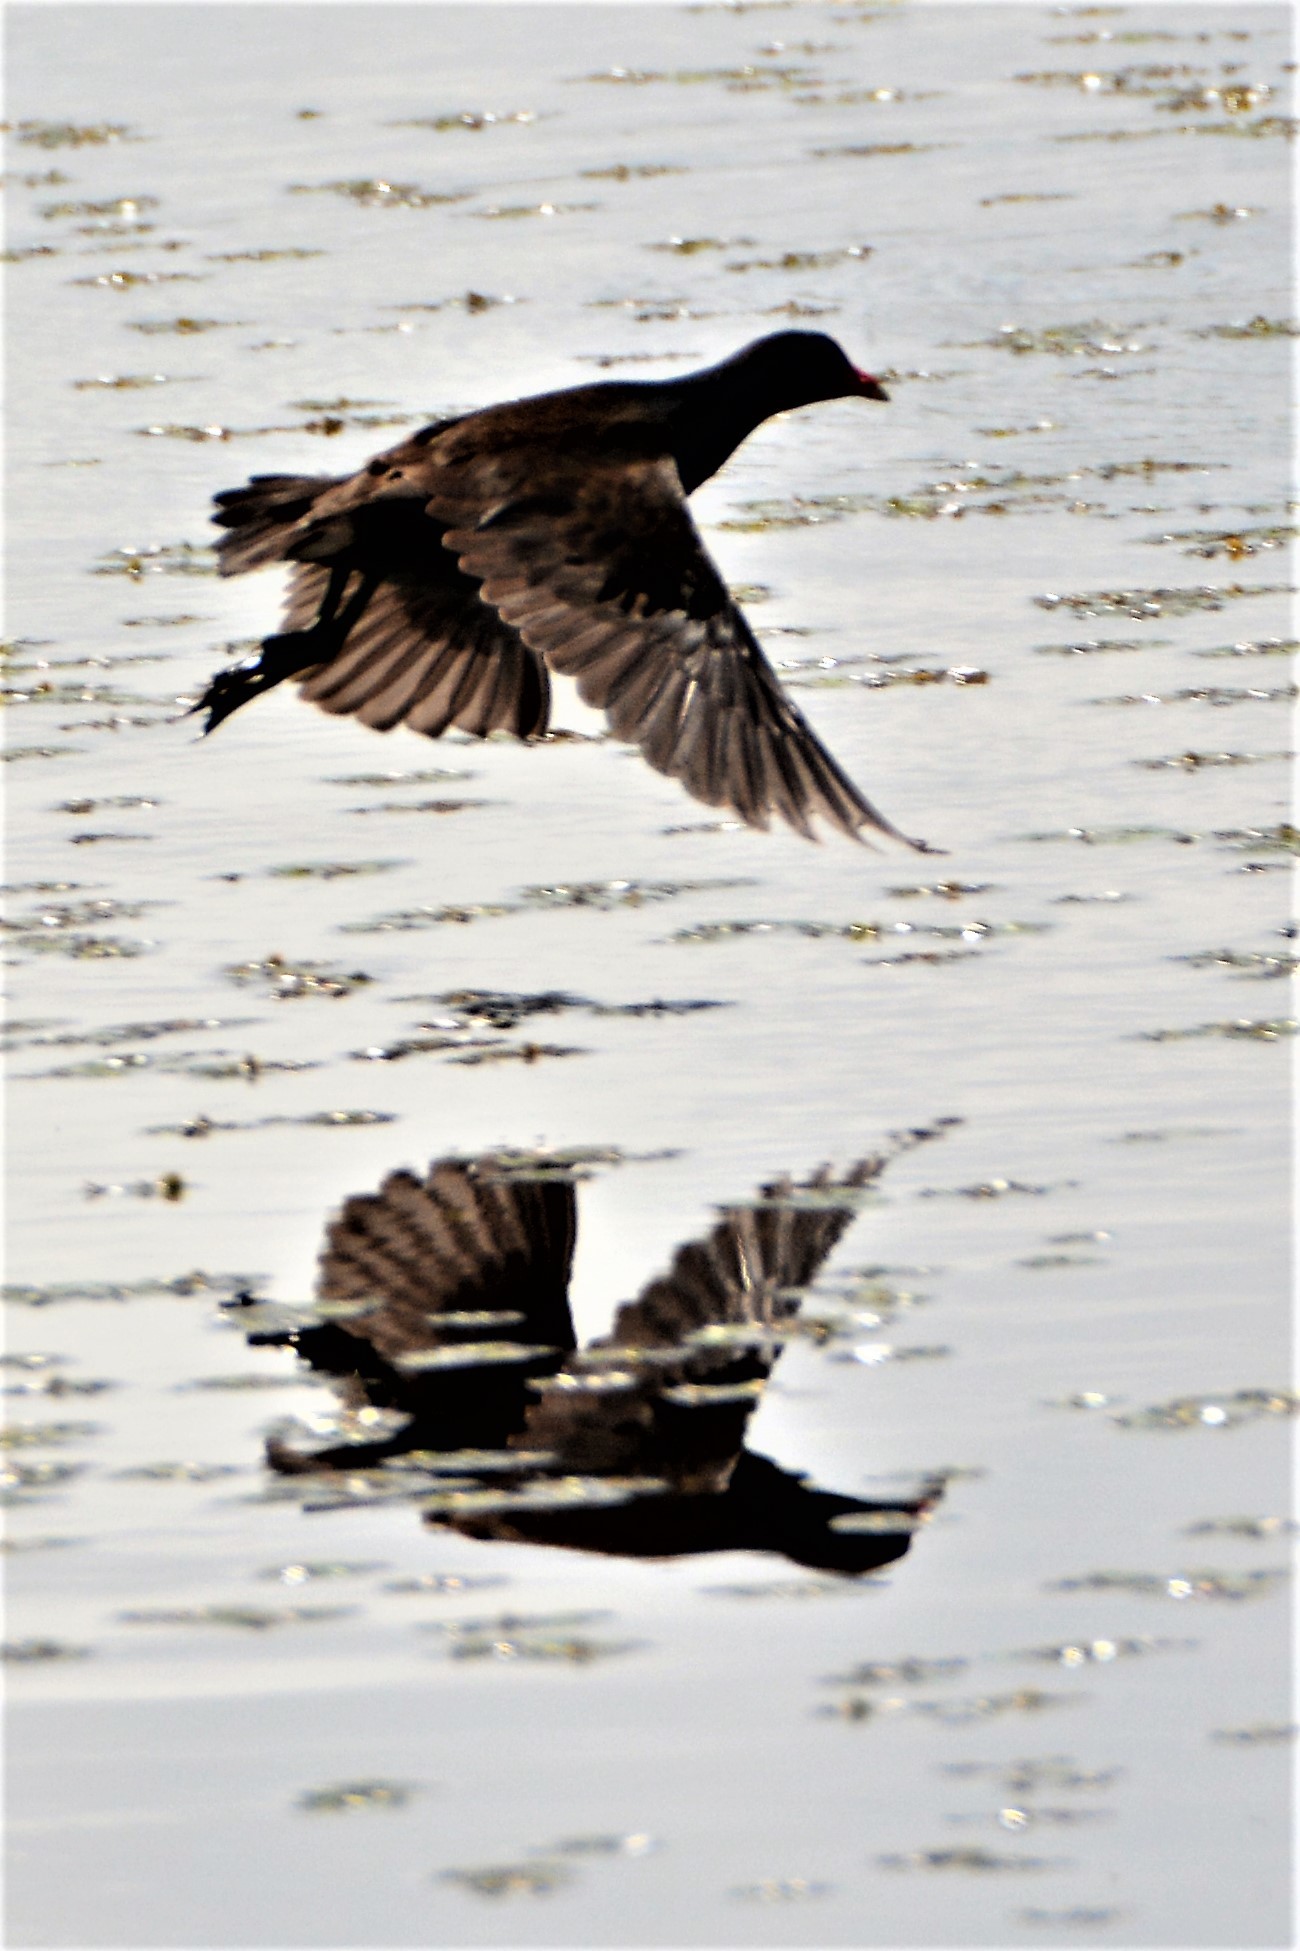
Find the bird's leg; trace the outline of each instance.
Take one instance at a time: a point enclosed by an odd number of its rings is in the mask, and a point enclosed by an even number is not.
[[[350,565],[337,561],[331,565],[329,579],[317,617],[309,629],[268,636],[255,656],[215,675],[189,714],[208,712],[205,734],[209,734],[228,716],[252,698],[300,672],[329,661],[340,650],[348,634],[371,600],[380,577],[363,571],[356,590],[340,610],[339,606],[352,572]]]

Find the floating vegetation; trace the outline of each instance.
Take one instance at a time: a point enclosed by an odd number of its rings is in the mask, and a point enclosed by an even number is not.
[[[465,111],[428,117],[406,117],[387,122],[384,126],[395,127],[426,128],[438,132],[461,130],[480,131],[489,127],[509,125],[529,125],[538,120],[537,112],[529,110],[511,112]],[[609,174],[613,172],[589,172],[583,174]]]
[[[921,1685],[948,1678],[964,1670],[970,1664],[966,1658],[926,1658],[909,1657],[898,1660],[866,1662],[844,1674],[828,1677],[825,1685],[870,1686]]]
[[[952,1351],[949,1346],[941,1344],[934,1345],[898,1346],[875,1342],[862,1342],[851,1349],[833,1354],[831,1359],[843,1362],[852,1361],[865,1366],[879,1366],[885,1363],[947,1357]],[[840,1520],[832,1519],[832,1526],[852,1530],[877,1528],[872,1522],[861,1526],[854,1520],[847,1520],[841,1525]],[[905,1520],[892,1516],[883,1527],[890,1531],[907,1529]]]
[[[83,1196],[88,1199],[110,1197],[160,1198],[169,1203],[177,1203],[183,1199],[189,1187],[181,1175],[175,1172],[166,1172],[152,1179],[116,1184],[112,1183],[86,1182],[83,1187]]]
[[[1221,1744],[1240,1746],[1271,1746],[1288,1744],[1295,1741],[1300,1731],[1296,1724],[1280,1724],[1259,1723],[1239,1728],[1211,1730],[1210,1739]]]
[[[19,1381],[6,1383],[0,1392],[7,1396],[36,1397],[51,1399],[99,1394],[118,1385],[108,1380],[93,1378],[72,1378],[58,1372],[42,1372],[64,1358],[51,1356],[34,1355],[5,1357],[0,1363],[0,1367],[36,1372],[25,1372]]]
[[[248,321],[215,319],[182,315],[172,319],[132,321],[128,322],[128,328],[147,335],[173,334],[183,336],[196,335],[215,330],[228,329],[248,324]]]
[[[1137,640],[1123,639],[1094,639],[1067,644],[1034,645],[1035,653],[1071,656],[1086,656],[1100,653],[1131,652],[1153,647],[1153,641],[1145,644]]]
[[[98,575],[122,575],[139,582],[148,574],[218,575],[215,552],[211,547],[183,543],[155,544],[142,548],[117,548],[100,557],[91,573]]]
[[[1014,1659],[1031,1659],[1071,1668],[1111,1664],[1118,1660],[1168,1651],[1194,1650],[1199,1643],[1193,1640],[1180,1640],[1141,1636],[1128,1638],[1075,1641],[1027,1649],[1009,1656]]]
[[[47,680],[20,687],[3,687],[0,691],[0,704],[7,708],[28,704],[65,706],[76,703],[111,705],[151,704],[160,705],[173,703],[171,699],[143,699],[132,693],[119,691],[109,687],[73,683],[57,683]],[[32,668],[53,668],[47,664]]]
[[[751,884],[744,878],[652,883],[626,880],[532,886],[521,890],[521,899],[512,902],[471,904],[467,906],[422,907],[377,917],[371,921],[341,924],[341,933],[403,932],[451,924],[465,925],[475,920],[537,909],[581,908],[607,912],[626,907],[637,908],[690,893],[727,889]]]
[[[769,1877],[752,1884],[734,1887],[729,1894],[737,1900],[764,1903],[782,1903],[812,1900],[831,1894],[833,1885],[798,1877]]]
[[[1047,593],[1033,597],[1034,605],[1047,610],[1066,608],[1081,616],[1124,614],[1139,619],[1179,616],[1222,609],[1229,601],[1260,596],[1290,594],[1288,585],[1242,585],[1234,583],[1224,586],[1200,586],[1188,588],[1148,588],[1068,594]]]
[[[1183,688],[1169,694],[1123,694],[1094,699],[1089,702],[1101,705],[1168,705],[1189,702],[1207,703],[1221,707],[1247,702],[1291,702],[1300,696],[1300,687],[1293,684],[1269,688],[1263,687],[1198,686]]]
[[[1209,1535],[1237,1537],[1253,1541],[1264,1541],[1300,1534],[1300,1521],[1289,1517],[1271,1516],[1232,1516],[1223,1518],[1203,1520],[1184,1528],[1186,1535]]]
[[[1176,1600],[1220,1600],[1237,1602],[1266,1596],[1286,1580],[1288,1574],[1282,1570],[1260,1570],[1243,1573],[1224,1573],[1209,1569],[1163,1574],[1128,1572],[1101,1572],[1055,1582],[1046,1589],[1058,1591],[1122,1591],[1144,1596],[1166,1597]]]
[[[120,1303],[135,1299],[167,1296],[180,1298],[209,1297],[240,1293],[255,1284],[255,1277],[247,1274],[210,1274],[198,1270],[170,1278],[146,1278],[123,1282],[74,1281],[42,1285],[24,1284],[7,1284],[0,1288],[0,1297],[6,1302],[36,1307],[63,1302],[103,1301]]]
[[[1300,956],[1294,952],[1217,950],[1186,954],[1171,958],[1197,968],[1221,968],[1258,978],[1273,979],[1294,975],[1300,966]]]
[[[1300,1395],[1293,1391],[1240,1390],[1232,1393],[1184,1397],[1112,1418],[1120,1427],[1140,1429],[1228,1428],[1270,1417],[1289,1417],[1300,1413]]]
[[[324,782],[351,787],[371,787],[380,788],[398,785],[420,785],[468,780],[475,775],[467,771],[442,768],[433,768],[416,771],[394,771],[330,777]]]
[[[287,187],[290,194],[331,194],[342,197],[364,207],[409,208],[428,208],[466,201],[469,192],[432,192],[412,183],[395,183],[375,178],[337,179],[319,184],[292,184]]]
[[[461,1051],[472,1046],[499,1046],[500,1040],[495,1038],[473,1038],[458,1034],[443,1034],[433,1033],[403,1037],[381,1045],[370,1045],[348,1053],[352,1060],[374,1062],[397,1062],[414,1055],[440,1054],[452,1051]]]
[[[155,810],[161,803],[158,799],[138,795],[121,794],[95,798],[78,798],[57,803],[51,810],[82,816],[92,813],[101,808],[134,809]]]
[[[1162,1029],[1137,1033],[1142,1039],[1157,1042],[1168,1042],[1215,1036],[1238,1040],[1272,1043],[1296,1034],[1300,1026],[1296,1019],[1250,1019],[1238,1018],[1205,1023],[1187,1028]]]
[[[0,1505],[21,1504],[39,1499],[46,1491],[58,1488],[82,1474],[88,1466],[78,1463],[47,1460],[38,1462],[6,1461],[0,1468]]]
[[[1221,226],[1248,219],[1261,213],[1256,209],[1245,206],[1234,206],[1223,202],[1219,202],[1206,209],[1175,213],[1176,217],[1181,220],[1203,220],[1213,222]]]
[[[146,1135],[168,1135],[194,1139],[205,1138],[216,1132],[258,1129],[277,1126],[344,1128],[365,1127],[396,1122],[398,1114],[371,1110],[331,1110],[315,1113],[299,1114],[276,1114],[252,1120],[215,1120],[202,1114],[180,1124],[146,1127]]]
[[[49,1047],[87,1044],[108,1047],[124,1042],[146,1041],[167,1035],[197,1031],[239,1027],[256,1019],[182,1018],[111,1025],[90,1031],[41,1031],[13,1036],[7,1047]]]
[[[864,261],[873,254],[873,247],[868,245],[850,245],[822,251],[810,251],[788,250],[773,258],[754,258],[732,261],[724,267],[730,272],[742,273],[754,270],[768,271],[772,270],[801,272],[811,270],[827,269],[847,261]]]
[[[253,1373],[218,1374],[200,1377],[173,1385],[178,1392],[249,1393],[297,1385],[301,1378],[295,1376],[271,1375],[259,1372]]]
[[[473,1066],[515,1061],[531,1064],[544,1059],[557,1058],[588,1054],[583,1048],[528,1042],[516,1047],[500,1047],[482,1048],[452,1056],[447,1060],[451,1063],[466,1066]]]
[[[889,942],[897,938],[924,937],[974,945],[991,939],[1049,932],[1050,923],[1006,921],[1001,922],[975,921],[945,924],[902,921],[829,923],[801,920],[746,920],[697,924],[675,932],[666,939],[674,943],[707,944],[744,937],[785,935],[809,939],[835,938],[861,944]]]
[[[377,1778],[365,1781],[337,1781],[324,1789],[303,1789],[295,1806],[309,1814],[341,1814],[352,1809],[404,1809],[421,1791],[414,1781],[382,1781]]]
[[[495,1619],[430,1622],[430,1628],[445,1637],[451,1658],[540,1661],[586,1664],[598,1659],[634,1650],[639,1643],[597,1639],[575,1629],[609,1616],[599,1612],[574,1612],[547,1616],[504,1614]]]
[[[608,167],[585,169],[578,173],[585,179],[606,180],[624,182],[634,179],[657,177],[670,174],[688,173],[686,166],[665,164],[619,164]]]
[[[673,235],[668,238],[650,243],[644,247],[651,250],[670,253],[677,256],[692,256],[700,253],[754,245],[756,240],[747,236],[727,239],[711,236],[688,237]],[[630,301],[608,301],[640,305],[651,301],[634,300]],[[673,303],[678,301],[663,301]]]
[[[641,1831],[627,1834],[602,1834],[582,1835],[565,1839],[552,1846],[545,1854],[595,1857],[604,1856],[640,1857],[657,1851],[662,1845],[653,1837]]]
[[[374,978],[362,971],[341,972],[319,963],[294,963],[278,952],[264,958],[226,967],[222,972],[228,979],[242,985],[263,983],[268,999],[273,1001],[318,997],[336,999],[348,996],[371,983]]]
[[[142,285],[150,286],[173,282],[204,282],[211,274],[179,272],[134,272],[127,269],[73,279],[69,281],[72,285],[127,291]]]
[[[1100,1927],[1117,1923],[1124,1914],[1118,1908],[1080,1905],[1054,1911],[1036,1908],[1026,1908],[1016,1913],[1016,1920],[1032,1928],[1045,1927],[1058,1927],[1068,1929],[1083,1927]]]
[[[422,1792],[418,1785],[408,1782],[372,1778],[335,1784],[322,1788],[304,1791],[298,1796],[295,1807],[309,1814],[348,1812],[361,1809],[398,1809],[406,1807],[416,1795]]]
[[[816,86],[816,76],[805,66],[758,66],[747,63],[731,67],[669,70],[663,71],[613,66],[608,69],[570,78],[577,82],[609,83],[636,86],[665,83],[678,85],[719,84],[730,92],[752,92],[783,88]]]
[[[1265,551],[1286,546],[1300,534],[1300,529],[1293,523],[1247,526],[1230,530],[1195,529],[1165,532],[1147,539],[1151,544],[1186,543],[1183,553],[1204,558],[1225,556],[1234,561],[1254,556]]]
[[[903,1854],[882,1855],[876,1859],[881,1866],[890,1869],[917,1869],[931,1871],[977,1873],[1022,1872],[1062,1867],[1062,1860],[1016,1855],[1000,1855],[978,1847],[958,1847],[914,1851]]]
[[[136,220],[143,211],[157,208],[160,202],[157,197],[145,195],[137,197],[122,197],[99,201],[76,200],[57,202],[40,207],[40,215],[47,220],[81,217]]]
[[[206,260],[216,262],[264,262],[309,259],[327,254],[323,250],[315,248],[291,247],[248,249],[204,253]]]
[[[985,883],[962,882],[954,879],[942,879],[931,883],[897,886],[888,889],[887,893],[893,898],[936,897],[951,901],[972,895],[995,891],[995,884]]]
[[[1263,315],[1256,315],[1246,323],[1214,325],[1200,330],[1195,335],[1201,337],[1215,337],[1232,340],[1248,340],[1283,337],[1291,338],[1300,336],[1300,325],[1290,319],[1271,319]]]
[[[11,1451],[19,1449],[59,1447],[66,1443],[83,1440],[103,1433],[104,1425],[83,1421],[69,1421],[41,1424],[7,1424],[0,1427],[0,1451]]]
[[[86,1658],[91,1654],[92,1648],[52,1639],[28,1638],[4,1642],[0,1647],[0,1659],[7,1663],[20,1664],[39,1664]]]
[[[296,1606],[273,1609],[214,1604],[180,1607],[150,1607],[133,1609],[119,1613],[118,1618],[123,1624],[149,1626],[213,1626],[255,1631],[262,1631],[286,1625],[322,1623],[354,1614],[357,1609],[351,1606],[315,1607]]]
[[[1151,841],[1169,841],[1183,845],[1196,844],[1203,836],[1159,825],[1125,825],[1123,826],[1090,828],[1076,827],[1052,831],[1030,833],[1019,836],[1024,841],[1033,843],[1072,841],[1091,846],[1136,844]],[[1083,896],[1059,896],[1062,901],[1083,901]],[[1119,895],[1108,894],[1091,897],[1095,899],[1119,899]]]
[[[1226,843],[1235,851],[1274,853],[1294,856],[1300,853],[1300,828],[1289,822],[1283,822],[1274,827],[1263,827],[1232,830],[1216,830],[1215,838]]]
[[[572,1881],[575,1872],[566,1864],[538,1859],[512,1864],[446,1870],[439,1873],[439,1880],[457,1885],[479,1896],[494,1898],[521,1896],[538,1897],[552,1894]]]
[[[923,1198],[944,1197],[959,1197],[983,1201],[1014,1195],[1043,1196],[1075,1182],[1068,1181],[1051,1184],[1037,1184],[996,1178],[956,1188],[920,1188],[916,1196]]]
[[[992,338],[960,343],[969,349],[985,347],[1007,350],[1019,355],[1041,353],[1064,357],[1107,357],[1151,351],[1152,343],[1134,335],[1146,328],[1114,327],[1096,319],[1084,322],[1037,328],[1005,323]]]
[[[165,1483],[204,1484],[241,1474],[238,1465],[202,1463],[190,1460],[165,1460],[113,1472],[114,1478],[120,1480]]]
[[[1215,658],[1265,656],[1293,656],[1300,650],[1300,641],[1290,638],[1286,639],[1267,637],[1256,640],[1242,640],[1226,646],[1219,646],[1194,651],[1192,655]]]
[[[840,145],[812,149],[811,154],[818,158],[872,158],[924,153],[957,145],[940,142],[919,143],[908,141],[899,142]]]
[[[1242,753],[1222,751],[1212,752],[1189,751],[1164,757],[1132,760],[1128,763],[1143,769],[1156,770],[1175,770],[1190,773],[1211,769],[1292,760],[1295,755],[1289,751],[1278,750],[1259,753],[1250,752]]]
[[[433,799],[416,802],[389,801],[378,805],[352,808],[348,811],[359,815],[382,814],[422,814],[449,815],[486,806],[489,802],[478,800],[452,799]]]
[[[582,1010],[601,1016],[634,1016],[684,1015],[725,1005],[716,1001],[691,999],[606,1005],[565,991],[523,992],[472,990],[447,991],[427,998],[415,997],[400,999],[411,1002],[427,1002],[453,1013],[447,1018],[419,1027],[430,1030],[458,1029],[474,1024],[502,1031],[513,1030],[532,1016]]]
[[[458,1660],[487,1659],[503,1663],[518,1661],[589,1665],[599,1660],[638,1650],[641,1641],[602,1639],[583,1634],[529,1633],[512,1631],[498,1636],[467,1634],[454,1640],[448,1650],[451,1658]]]
[[[974,667],[898,666],[889,669],[852,672],[821,670],[806,671],[797,666],[787,667],[783,677],[788,688],[830,689],[854,684],[874,689],[947,683],[960,687],[985,685],[991,680],[988,671]]]
[[[75,148],[106,145],[122,141],[137,142],[146,139],[129,125],[112,123],[79,124],[36,120],[20,120],[16,125],[17,138],[20,143],[48,149],[66,147]]]
[[[555,216],[600,209],[600,204],[593,202],[574,202],[562,203],[545,201],[535,204],[500,205],[492,204],[467,214],[486,219],[514,219],[532,217],[550,218]]]
[[[82,748],[67,745],[55,746],[25,746],[9,747],[0,752],[0,760],[10,763],[33,759],[44,759],[61,757],[78,752]]]
[[[1000,1792],[1012,1797],[1033,1796],[1045,1788],[1058,1792],[1093,1792],[1112,1786],[1124,1771],[1116,1769],[1084,1770],[1068,1756],[1053,1755],[998,1762],[961,1761],[941,1764],[941,1773],[960,1778],[993,1778]]]
[[[389,858],[366,861],[337,861],[306,863],[294,863],[266,868],[263,872],[272,878],[298,880],[316,879],[327,881],[358,876],[367,876],[395,870],[412,864],[409,859]]]

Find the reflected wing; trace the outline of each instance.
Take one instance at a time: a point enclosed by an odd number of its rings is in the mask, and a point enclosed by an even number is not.
[[[404,1170],[389,1175],[376,1194],[352,1196],[329,1224],[319,1265],[318,1294],[323,1302],[375,1303],[370,1310],[338,1325],[370,1344],[385,1361],[399,1365],[413,1355],[479,1341],[510,1341],[566,1351],[575,1345],[567,1294],[576,1227],[575,1189],[567,1180],[505,1177],[498,1161],[490,1156],[472,1160],[447,1159],[434,1164],[422,1181]],[[475,1324],[473,1315],[507,1317]]]
[[[420,476],[430,484],[429,510],[447,529],[445,545],[482,585],[482,598],[561,674],[574,676],[584,702],[605,711],[615,736],[635,745],[654,768],[681,781],[695,797],[764,829],[774,813],[808,837],[816,815],[854,837],[865,826],[902,839],[839,768],[785,693],[709,557],[686,507],[675,465],[666,457],[578,455],[537,454],[479,457],[456,444],[453,432],[440,466],[441,443]],[[547,483],[541,494],[529,485],[532,476]]]
[[[741,1449],[745,1427],[780,1350],[779,1328],[799,1310],[799,1289],[812,1280],[855,1214],[855,1194],[883,1170],[883,1157],[864,1158],[838,1179],[824,1169],[798,1185],[785,1180],[764,1188],[758,1201],[728,1209],[707,1238],[679,1248],[668,1274],[652,1282],[636,1300],[618,1309],[611,1337],[569,1360],[558,1374],[529,1384],[539,1399],[527,1416],[520,1445],[555,1453],[564,1468],[576,1472],[614,1472],[663,1478],[679,1491],[725,1489]]]

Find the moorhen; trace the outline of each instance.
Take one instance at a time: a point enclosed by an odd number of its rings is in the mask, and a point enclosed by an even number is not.
[[[685,501],[762,421],[788,408],[841,397],[886,401],[887,393],[825,334],[788,330],[762,338],[716,366],[687,376],[651,382],[599,382],[490,407],[430,424],[348,477],[266,474],[216,496],[220,571],[232,575],[282,561],[293,565],[283,632],[265,639],[258,655],[215,676],[193,709],[207,714],[207,732],[249,700],[291,676],[311,702],[384,731],[401,722],[433,738],[452,726],[478,736],[501,729],[527,741],[548,731],[551,671],[575,678],[581,699],[605,712],[612,732],[700,800],[764,829],[774,814],[811,839],[814,815],[856,838],[864,827],[907,841],[852,784],[790,701],[705,548]]]

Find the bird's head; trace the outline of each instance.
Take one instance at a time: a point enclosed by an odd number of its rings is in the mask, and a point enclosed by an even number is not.
[[[768,413],[814,402],[845,397],[887,401],[889,396],[877,378],[852,364],[838,343],[826,333],[792,330],[769,335],[739,352],[733,362],[758,395],[773,402]]]

